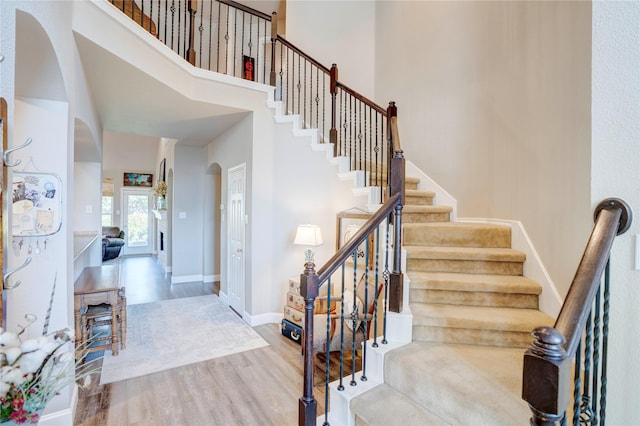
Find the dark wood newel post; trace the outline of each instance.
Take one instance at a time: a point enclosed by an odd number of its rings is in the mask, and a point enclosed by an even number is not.
[[[276,65],[275,61],[276,55],[276,47],[277,33],[278,35],[277,28],[277,12],[272,12],[271,27],[271,58],[270,81],[270,86],[276,86]]]
[[[313,324],[314,302],[318,294],[319,280],[319,276],[316,274],[314,261],[307,260],[304,273],[300,275],[300,290],[301,294],[305,300],[305,312],[303,328],[303,349],[304,353],[303,366],[303,394],[299,401],[299,417],[298,424],[301,426],[315,426],[317,415],[317,402],[314,397],[313,392],[314,365],[313,342]]]
[[[186,58],[190,64],[195,66],[196,52],[194,47],[195,37],[195,30],[194,26],[195,24],[195,15],[197,8],[197,0],[189,0],[188,4],[189,20],[190,24],[189,37],[189,46]]]
[[[561,421],[569,404],[570,387],[571,363],[567,356],[565,349],[566,340],[561,332],[552,327],[537,327],[532,334],[534,341],[524,355],[522,398],[528,403],[532,413],[530,421],[530,426],[555,426]]]
[[[397,108],[395,102],[390,102],[387,111],[387,132],[389,144],[390,162],[390,177],[389,182],[390,188],[390,196],[401,193],[400,203],[395,208],[393,219],[394,228],[393,269],[390,276],[389,287],[389,300],[388,307],[391,312],[401,312],[403,309],[403,285],[404,279],[401,267],[402,233],[402,211],[405,200],[405,161],[398,137],[397,125],[395,123],[397,116]]]
[[[336,113],[337,107],[336,102],[337,92],[338,70],[337,66],[334,62],[330,70],[330,82],[331,104],[331,122],[330,137],[330,141],[333,145],[334,153],[334,157],[336,157],[338,153],[337,135],[336,120]]]

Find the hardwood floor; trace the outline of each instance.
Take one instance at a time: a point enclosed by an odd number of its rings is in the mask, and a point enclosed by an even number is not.
[[[100,386],[97,377],[89,387],[80,390],[74,424],[79,426],[132,425],[297,425],[298,400],[302,393],[302,357],[299,345],[282,336],[278,324],[267,324],[253,328],[269,343],[269,346],[133,379]],[[193,283],[171,284],[160,270],[154,257],[122,258],[122,279],[126,288],[128,304],[145,303],[152,301],[217,293],[218,289],[214,284]],[[316,387],[314,391],[319,413],[324,412],[324,388]]]

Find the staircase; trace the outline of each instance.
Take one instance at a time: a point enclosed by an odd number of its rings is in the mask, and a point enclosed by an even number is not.
[[[511,229],[507,226],[466,222],[449,222],[451,207],[433,205],[434,193],[418,190],[419,180],[407,178],[406,203],[403,212],[403,244],[406,254],[406,274],[410,281],[409,301],[413,317],[413,342],[386,354],[384,360],[384,383],[350,401],[357,425],[524,424],[530,416],[530,410],[520,396],[523,353],[531,341],[530,332],[541,324],[553,324],[553,319],[538,310],[538,297],[542,291],[540,285],[522,276],[525,254],[511,248]]]

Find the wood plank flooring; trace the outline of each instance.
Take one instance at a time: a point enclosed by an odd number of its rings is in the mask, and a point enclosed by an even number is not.
[[[100,386],[97,379],[85,389],[80,389],[74,424],[79,426],[132,425],[297,425],[298,400],[302,393],[302,357],[299,345],[282,336],[278,324],[265,324],[254,329],[268,342],[269,346],[133,379]],[[218,289],[214,284],[193,283],[171,284],[160,270],[154,257],[122,258],[122,279],[125,284],[129,304],[217,293]],[[313,389],[320,413],[324,412],[324,388],[319,385]]]

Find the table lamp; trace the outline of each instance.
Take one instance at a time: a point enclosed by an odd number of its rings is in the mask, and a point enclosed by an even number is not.
[[[302,245],[308,247],[305,253],[305,263],[314,263],[314,255],[311,247],[321,246],[323,243],[320,226],[308,224],[298,225],[294,243],[296,245]]]

